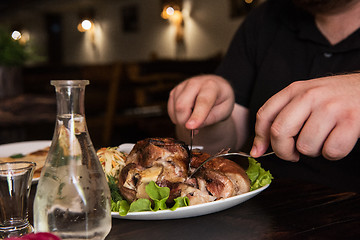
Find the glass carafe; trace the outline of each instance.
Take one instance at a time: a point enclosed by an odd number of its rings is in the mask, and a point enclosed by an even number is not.
[[[51,232],[63,239],[104,239],[110,231],[111,227],[110,192],[105,175],[103,171],[90,138],[85,120],[84,107],[85,86],[90,82],[86,80],[53,80],[50,85],[55,86],[57,102],[57,116],[54,134],[52,142],[37,188],[34,204],[34,224],[35,232]]]

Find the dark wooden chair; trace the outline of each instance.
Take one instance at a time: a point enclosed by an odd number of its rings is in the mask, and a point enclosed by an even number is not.
[[[93,142],[96,147],[109,146],[113,132],[114,119],[118,103],[118,95],[122,78],[123,70],[123,64],[119,62],[105,65],[89,65],[85,66],[81,69],[82,73],[81,72],[82,79],[90,80],[90,85],[86,87],[85,96],[85,112],[89,131]]]

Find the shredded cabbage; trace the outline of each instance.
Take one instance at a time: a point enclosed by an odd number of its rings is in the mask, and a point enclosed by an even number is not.
[[[104,171],[106,176],[110,176],[115,178],[117,182],[117,180],[122,169],[125,165],[127,154],[123,152],[118,151],[116,147],[110,147],[106,148],[102,148],[97,151],[97,155]]]

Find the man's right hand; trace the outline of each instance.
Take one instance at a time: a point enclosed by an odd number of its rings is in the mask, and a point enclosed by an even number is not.
[[[168,104],[168,113],[173,123],[177,125],[184,126],[188,129],[197,129],[220,122],[229,118],[234,108],[234,93],[230,84],[224,78],[214,75],[201,75],[185,80],[174,88],[170,93]]]

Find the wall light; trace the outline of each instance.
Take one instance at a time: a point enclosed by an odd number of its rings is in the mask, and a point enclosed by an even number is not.
[[[77,28],[79,32],[83,32],[88,31],[94,28],[94,24],[92,20],[86,19],[82,20],[78,25]]]
[[[78,31],[80,32],[93,31],[94,27],[95,27],[94,22],[94,10],[91,8],[87,8],[89,9],[83,9],[79,14],[79,22],[77,26]]]
[[[20,40],[22,36],[20,32],[16,30],[14,30],[11,35],[11,37],[15,40]]]
[[[12,39],[16,41],[18,41],[22,44],[26,44],[30,39],[30,34],[25,30],[13,30],[11,34]]]
[[[166,4],[163,8],[162,12],[161,13],[161,17],[164,19],[168,19],[172,16],[173,16],[176,10],[175,10],[173,6],[167,5]]]
[[[173,7],[169,6],[167,7],[166,8],[166,13],[168,16],[172,16],[174,14],[175,10]]]
[[[176,12],[177,11],[181,12],[182,8],[182,0],[162,0],[162,5],[161,3],[162,8],[161,17],[164,19],[170,19]]]
[[[161,16],[164,19],[168,19],[171,24],[176,27],[176,34],[175,39],[177,43],[182,44],[184,41],[184,21],[182,11],[181,13],[182,7],[182,0],[163,0]]]

